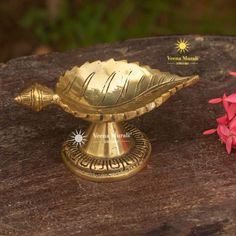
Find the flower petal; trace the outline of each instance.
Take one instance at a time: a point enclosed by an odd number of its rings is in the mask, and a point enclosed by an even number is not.
[[[220,126],[222,125],[218,125],[217,129],[217,133],[219,137],[222,142],[226,143],[226,141],[228,137],[228,136],[223,135],[221,131],[220,130]]]
[[[232,104],[231,104],[228,109],[228,116],[229,120],[231,120],[235,117],[236,111],[236,103]]]
[[[210,129],[205,131],[204,130],[203,135],[208,135],[212,134],[216,132],[216,129]]]
[[[236,135],[236,127],[232,127],[234,128],[230,129],[231,134]]]
[[[223,96],[223,105],[226,112],[228,113],[229,104],[226,100],[227,97],[225,93]]]
[[[216,119],[218,124],[227,125],[228,123],[228,117],[226,113],[225,115],[220,117]]]
[[[213,98],[215,99],[211,99],[207,102],[211,104],[216,104],[222,102],[222,98]]]
[[[236,117],[235,117],[230,121],[229,126],[230,130],[235,127],[236,127]]]
[[[230,134],[230,132],[228,128],[224,125],[219,125],[220,132],[224,135],[227,136],[231,135]]]
[[[228,154],[230,154],[232,149],[233,138],[231,137],[229,137],[226,142],[226,149]]]
[[[230,95],[225,98],[225,101],[233,103],[236,103],[236,93],[234,93]]]
[[[236,77],[236,72],[229,71],[229,74],[234,77]]]

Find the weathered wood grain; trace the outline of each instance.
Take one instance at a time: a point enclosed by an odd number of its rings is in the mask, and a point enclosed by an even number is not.
[[[219,143],[216,136],[202,137],[202,131],[215,126],[214,117],[221,114],[222,110],[217,106],[207,104],[208,99],[221,96],[225,92],[236,92],[236,80],[227,76],[227,70],[236,70],[236,37],[215,37],[185,36],[191,43],[190,55],[201,56],[198,65],[179,66],[167,64],[166,55],[176,54],[174,44],[179,37],[162,37],[130,40],[120,43],[102,45],[73,51],[66,53],[55,53],[43,56],[33,56],[14,59],[0,66],[0,231],[0,235],[151,235],[236,235],[236,151],[229,158],[223,145]],[[88,124],[53,106],[49,107],[38,113],[33,112],[14,103],[12,98],[34,82],[39,82],[53,88],[58,77],[66,70],[75,65],[80,65],[86,61],[111,58],[139,61],[150,66],[182,75],[197,74],[201,75],[201,81],[193,87],[181,91],[159,108],[133,121],[151,140],[153,149],[151,160],[146,169],[130,179],[114,183],[94,183],[83,180],[73,175],[64,165],[60,156],[61,144],[70,132],[78,127],[85,128]]]

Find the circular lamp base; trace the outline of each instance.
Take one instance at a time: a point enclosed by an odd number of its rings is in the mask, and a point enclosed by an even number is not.
[[[133,126],[125,124],[123,129],[130,134],[133,140],[134,144],[128,153],[124,154],[120,156],[112,157],[98,157],[86,154],[79,145],[77,147],[70,138],[65,141],[62,148],[62,157],[66,165],[72,172],[81,177],[92,181],[99,182],[109,182],[122,180],[127,178],[135,174],[145,167],[148,159],[149,159],[151,151],[151,144],[147,138],[140,130]]]

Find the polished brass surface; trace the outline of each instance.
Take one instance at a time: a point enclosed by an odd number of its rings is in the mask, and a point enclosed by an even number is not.
[[[87,142],[81,147],[81,150],[89,155],[100,157],[111,157],[111,158],[127,154],[134,145],[134,141],[132,136],[128,133],[126,133],[123,127],[120,123],[116,122],[101,122],[97,123],[92,123],[86,133],[87,138]]]
[[[163,103],[178,90],[193,84],[200,79],[197,75],[184,77],[153,69],[148,66],[140,66],[138,62],[130,63],[126,61],[116,61],[111,59],[107,61],[95,61],[91,63],[87,62],[79,67],[75,67],[70,70],[66,71],[64,75],[60,77],[57,83],[55,93],[50,89],[41,85],[36,84],[22,92],[20,95],[15,98],[17,102],[32,108],[37,111],[48,105],[53,103],[59,105],[66,111],[77,117],[93,122],[86,132],[87,141],[81,145],[77,146],[70,143],[69,139],[63,144],[62,155],[67,166],[76,174],[94,181],[110,181],[122,179],[132,175],[143,167],[150,153],[150,144],[142,133],[135,128],[123,128],[121,122],[134,118],[152,110]],[[135,154],[141,142],[145,147],[138,158]],[[88,159],[91,161],[88,168],[82,167],[83,163]],[[110,167],[102,168],[102,164],[93,164],[95,163],[104,163]],[[130,164],[126,158],[137,160]],[[124,166],[127,160],[129,168]],[[115,169],[114,163],[120,167]],[[127,130],[132,132],[127,134]],[[76,162],[70,161],[76,159]]]

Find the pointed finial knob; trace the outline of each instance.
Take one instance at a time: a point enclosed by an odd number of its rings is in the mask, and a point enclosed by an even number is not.
[[[39,84],[35,84],[25,90],[19,95],[13,99],[18,103],[26,106],[36,111],[39,111],[44,107],[52,103],[56,103],[58,100],[58,96],[50,89],[46,87]]]

